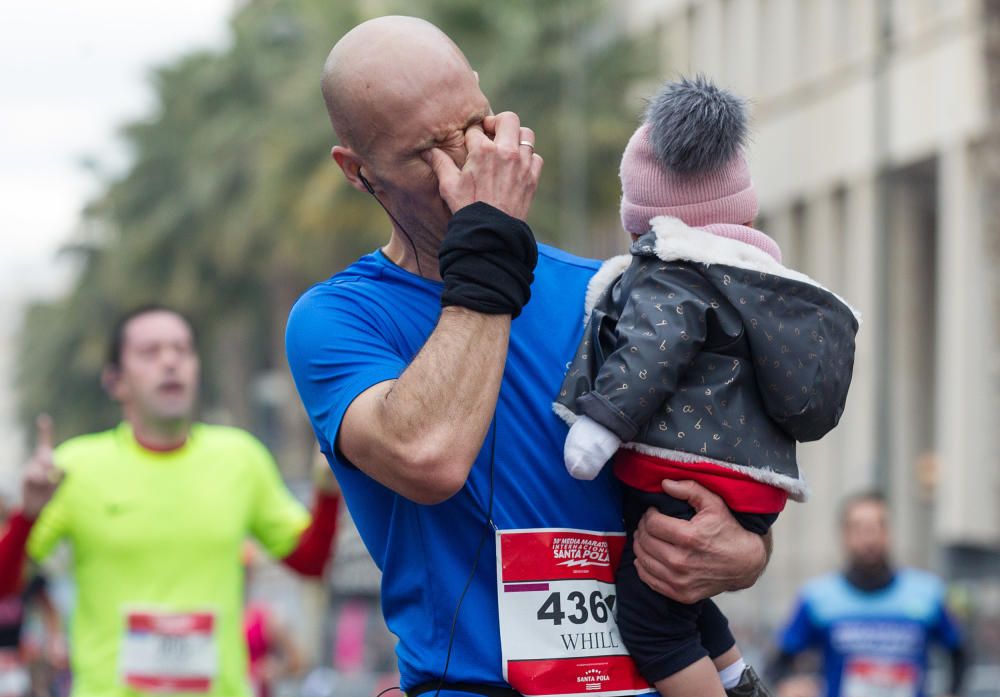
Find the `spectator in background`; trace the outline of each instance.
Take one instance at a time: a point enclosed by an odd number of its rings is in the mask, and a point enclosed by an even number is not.
[[[951,675],[947,695],[959,695],[967,662],[961,634],[945,605],[944,583],[928,572],[896,567],[890,558],[891,540],[886,499],[876,491],[853,495],[844,502],[840,518],[842,542],[846,558],[846,569],[812,580],[803,589],[789,623],[781,630],[778,640],[779,651],[771,667],[771,678],[777,685],[778,697],[814,697],[819,691],[814,681],[793,674],[795,658],[812,649],[820,653],[827,697],[886,695],[893,697],[925,697],[929,645],[937,642],[951,653]]]
[[[111,397],[122,405],[123,421],[111,430],[72,438],[53,450],[52,423],[40,420],[36,451],[24,470],[23,507],[0,532],[0,594],[18,587],[25,553],[41,561],[63,540],[72,545],[76,596],[72,641],[73,697],[99,697],[170,692],[249,697],[246,648],[242,630],[242,544],[249,535],[290,568],[304,575],[320,576],[330,553],[340,497],[331,476],[317,492],[312,516],[291,495],[282,482],[273,458],[259,441],[243,430],[195,422],[200,365],[192,323],[177,310],[156,305],[141,307],[125,315],[113,329],[102,383]]]

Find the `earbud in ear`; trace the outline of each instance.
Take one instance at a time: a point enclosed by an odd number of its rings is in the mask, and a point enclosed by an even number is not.
[[[374,190],[372,186],[365,176],[359,171],[359,177],[367,191],[374,196],[375,194]]]

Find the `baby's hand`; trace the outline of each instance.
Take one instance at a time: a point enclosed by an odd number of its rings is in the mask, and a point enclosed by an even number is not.
[[[580,416],[570,428],[564,447],[564,459],[567,470],[574,478],[582,480],[591,480],[595,478],[606,463],[621,445],[620,439],[608,429],[586,416]]]

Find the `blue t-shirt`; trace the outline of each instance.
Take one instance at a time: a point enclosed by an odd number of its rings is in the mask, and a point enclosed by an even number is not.
[[[306,292],[291,311],[286,336],[287,355],[295,381],[321,446],[341,485],[351,514],[370,553],[381,570],[383,610],[388,627],[399,639],[397,654],[404,689],[442,676],[453,615],[474,564],[488,505],[492,430],[488,435],[463,490],[445,502],[434,506],[417,505],[374,481],[342,458],[335,448],[338,429],[350,402],[372,385],[399,377],[435,328],[439,316],[442,285],[402,270],[377,250]],[[588,281],[599,265],[540,244],[531,300],[512,325],[507,360],[496,413],[494,521],[500,529],[559,527],[622,531],[619,491],[607,468],[595,482],[574,481],[564,469],[562,451],[567,428],[550,407],[583,331],[583,299]],[[446,680],[503,685],[496,591],[495,542],[489,531],[470,587],[462,604]]]
[[[850,683],[857,685],[872,681],[896,686],[898,691],[887,690],[878,694],[908,694],[914,697],[924,697],[929,645],[933,640],[950,649],[957,648],[961,642],[959,630],[946,609],[944,585],[932,574],[910,569],[900,570],[887,588],[873,592],[864,592],[847,582],[842,574],[830,574],[810,582],[803,590],[792,618],[779,637],[779,646],[785,653],[796,654],[810,648],[822,650],[827,697],[839,697],[851,694]],[[909,692],[899,685],[913,684]],[[862,690],[854,694],[868,694]]]

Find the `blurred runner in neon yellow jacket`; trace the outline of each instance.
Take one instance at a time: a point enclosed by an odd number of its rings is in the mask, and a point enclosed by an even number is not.
[[[24,511],[14,517],[0,540],[0,561],[16,559],[18,564],[0,564],[0,594],[9,583],[7,566],[20,566],[24,550],[39,561],[64,540],[72,546],[77,595],[70,634],[75,697],[148,694],[249,695],[246,649],[242,633],[243,578],[240,554],[245,537],[253,536],[268,552],[302,574],[320,575],[327,559],[335,527],[339,499],[334,482],[319,489],[312,517],[288,492],[268,451],[253,436],[239,429],[193,423],[200,367],[192,326],[182,314],[164,307],[150,305],[127,314],[115,330],[103,379],[107,392],[122,405],[124,420],[114,429],[71,439],[52,451],[50,422],[40,421],[37,448],[25,474]]]

